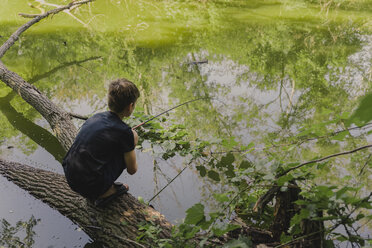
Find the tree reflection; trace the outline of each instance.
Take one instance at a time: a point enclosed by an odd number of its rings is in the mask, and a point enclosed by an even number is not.
[[[14,247],[31,248],[35,242],[34,239],[35,235],[34,228],[40,221],[39,219],[35,219],[32,215],[28,221],[24,221],[20,220],[14,226],[10,224],[7,220],[1,218],[0,239],[0,245],[7,247]]]

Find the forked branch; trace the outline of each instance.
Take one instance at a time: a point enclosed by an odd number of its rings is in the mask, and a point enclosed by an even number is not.
[[[56,8],[39,15],[37,15],[31,20],[23,25],[14,32],[9,38],[0,48],[0,58],[2,58],[6,52],[15,42],[19,39],[20,35],[33,25],[43,19],[49,16],[50,15],[56,14],[60,12],[65,10],[70,9],[75,6],[79,6],[96,0],[83,0],[81,1],[74,1],[70,3],[67,5]]]

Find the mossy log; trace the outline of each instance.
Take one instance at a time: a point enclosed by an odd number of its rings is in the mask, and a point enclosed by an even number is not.
[[[172,224],[167,221],[164,216],[152,208],[139,202],[135,197],[128,193],[116,199],[105,208],[98,208],[70,189],[63,175],[4,160],[0,159],[0,174],[26,191],[58,211],[82,228],[91,238],[107,247],[145,247],[135,241],[138,234],[138,227],[142,221],[151,221],[159,226],[162,230],[158,237],[162,238],[169,237]]]

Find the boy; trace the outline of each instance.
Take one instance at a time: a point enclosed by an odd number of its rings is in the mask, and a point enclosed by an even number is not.
[[[137,133],[121,120],[125,117],[129,117],[132,113],[135,107],[136,101],[140,95],[138,88],[131,82],[126,79],[118,79],[110,83],[108,93],[108,101],[109,111],[96,114],[87,120],[81,128],[73,144],[67,153],[62,163],[67,181],[69,185],[73,190],[92,201],[97,207],[102,207],[117,197],[128,191],[128,186],[115,181],[126,167],[128,173],[132,175],[137,171],[136,155],[134,149],[138,141],[138,137]]]

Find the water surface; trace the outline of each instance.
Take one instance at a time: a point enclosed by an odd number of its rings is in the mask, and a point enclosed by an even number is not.
[[[327,10],[309,2],[245,1],[184,2],[112,1],[99,1],[75,11],[72,16],[62,13],[38,24],[25,33],[3,58],[4,64],[35,85],[58,105],[68,111],[88,116],[107,109],[105,96],[109,82],[119,77],[126,77],[139,85],[141,96],[136,111],[148,114],[156,114],[179,103],[201,97],[208,98],[177,109],[166,116],[165,127],[182,123],[190,134],[188,139],[214,140],[234,138],[242,146],[254,142],[256,151],[245,156],[255,163],[267,164],[263,147],[288,140],[297,133],[302,126],[310,126],[352,111],[359,99],[371,88],[372,28],[371,4],[367,1],[360,1],[358,6],[349,5]],[[0,85],[1,158],[61,173],[60,162],[64,154],[45,120],[32,108],[3,84]],[[78,227],[56,212],[0,176],[0,217],[14,224],[17,220],[28,220],[32,215],[41,220],[36,226],[35,247],[62,247],[83,246],[91,241]],[[193,164],[151,203],[172,222],[177,223],[185,216],[185,210],[201,200],[211,210],[216,206],[210,194],[225,190],[223,182],[216,184],[205,177],[201,177]],[[142,149],[137,151],[139,170],[133,177],[125,173],[118,179],[129,184],[131,193],[149,200],[187,164],[181,155],[164,161],[158,154],[163,148],[146,140]],[[315,153],[322,156],[351,147],[353,143],[313,142],[287,152],[275,147],[270,151],[289,161],[303,161],[311,159]],[[26,20],[16,16],[18,12],[39,13],[21,1],[5,1],[5,8],[0,9],[0,43]],[[360,165],[354,167],[342,160],[338,160],[327,178],[319,174],[319,182],[333,182],[348,174],[353,180],[341,181],[339,185],[371,180],[367,173],[358,178]],[[361,145],[372,138],[367,135],[353,141]],[[74,120],[77,127],[82,125],[82,121]],[[208,63],[191,63],[208,60]]]

